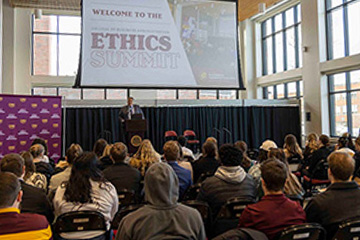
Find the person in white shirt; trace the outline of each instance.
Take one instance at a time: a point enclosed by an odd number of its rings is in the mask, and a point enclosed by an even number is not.
[[[195,160],[195,158],[194,154],[190,149],[186,147],[187,139],[183,136],[179,136],[177,139],[177,140],[179,143],[182,149],[183,157],[189,157],[193,159],[191,160]]]
[[[79,211],[95,211],[101,213],[104,217],[109,231],[110,228],[110,223],[118,210],[118,196],[115,187],[109,182],[105,180],[101,172],[96,166],[97,158],[95,154],[91,152],[87,152],[78,157],[74,162],[71,170],[71,174],[68,182],[63,183],[57,188],[53,203],[56,217],[68,212]],[[62,237],[72,239],[84,239],[95,238],[105,233],[102,231],[80,231],[82,232],[66,233],[59,234]]]

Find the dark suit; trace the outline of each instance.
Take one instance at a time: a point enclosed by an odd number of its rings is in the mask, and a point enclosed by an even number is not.
[[[125,106],[121,108],[119,115],[120,120],[123,122],[130,119],[129,116],[132,115],[137,114],[141,114],[143,119],[144,119],[144,115],[142,110],[141,109],[139,105],[134,105],[136,104],[132,105],[133,109],[132,112],[131,109],[132,108],[128,105]],[[131,114],[130,115],[130,110],[131,112]]]

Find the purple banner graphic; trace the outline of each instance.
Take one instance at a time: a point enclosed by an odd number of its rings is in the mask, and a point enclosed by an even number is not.
[[[48,148],[48,156],[57,161],[61,155],[62,114],[61,105],[61,97],[35,96],[9,95],[0,95],[0,158],[9,153],[19,153],[22,151],[28,151],[33,140],[37,138],[43,138],[47,142]]]

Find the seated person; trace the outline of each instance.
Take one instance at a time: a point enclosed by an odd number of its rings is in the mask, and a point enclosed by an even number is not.
[[[180,166],[190,171],[191,173],[191,178],[193,182],[193,171],[192,164],[187,160],[189,159],[184,158],[183,151],[181,145],[178,143],[180,156],[179,157],[178,161],[177,161],[179,166]]]
[[[130,158],[129,164],[133,167],[138,169],[143,177],[144,177],[147,170],[152,164],[160,162],[161,158],[160,154],[156,152],[150,140],[146,139],[141,142],[141,143],[138,149],[134,155]]]
[[[120,223],[117,235],[115,240],[120,240],[166,239],[197,239],[202,240],[206,239],[203,223],[200,215],[197,210],[177,202],[179,197],[179,182],[175,172],[167,163],[154,163],[148,170],[145,176],[145,199],[148,204],[142,207],[136,211],[127,215]]]
[[[287,159],[289,163],[293,163],[292,160],[295,159],[299,162],[294,162],[296,163],[301,163],[304,157],[303,156],[302,150],[299,145],[295,136],[291,134],[288,134],[285,138],[284,143],[285,141],[284,148],[284,152]]]
[[[252,177],[246,173],[244,169],[240,166],[243,158],[243,154],[240,150],[229,144],[223,144],[219,150],[219,154],[222,166],[217,169],[214,176],[208,178],[202,183],[197,200],[203,201],[208,203],[212,211],[214,217],[216,216],[222,206],[226,203],[228,199],[235,197],[243,197],[243,198],[255,201],[257,193],[255,183]]]
[[[72,165],[75,159],[83,153],[83,151],[80,145],[78,144],[73,144],[67,149],[65,159],[67,161],[68,165],[65,170],[59,173],[52,176],[50,180],[49,189],[49,191],[55,191],[64,181],[68,181],[69,179],[72,168]]]
[[[115,162],[115,164],[107,168],[103,171],[104,177],[114,185],[118,193],[123,189],[131,190],[139,196],[141,190],[140,187],[141,176],[140,172],[136,169],[130,166],[124,162],[126,159],[128,154],[128,150],[125,144],[120,142],[114,144],[110,150],[110,156],[111,160]]]
[[[308,222],[315,222],[324,226],[327,231],[327,239],[332,239],[332,238],[336,232],[338,224],[347,219],[360,216],[360,190],[358,185],[353,181],[351,179],[354,169],[355,164],[353,159],[348,154],[339,152],[333,152],[328,158],[329,167],[328,172],[328,176],[331,184],[324,193],[322,193],[313,198],[308,204],[305,209]]]
[[[0,172],[0,177],[0,240],[22,239],[31,240],[47,240],[52,239],[52,235],[51,228],[45,217],[41,215],[26,213],[20,213],[20,205],[23,193],[21,189],[21,185],[16,175],[8,172]]]
[[[110,151],[113,146],[113,144],[108,144],[105,148],[103,153],[101,157],[100,157],[98,162],[98,166],[101,171],[105,170],[106,168],[113,165],[114,163],[111,158],[110,155]]]
[[[33,161],[33,158],[30,152],[22,152],[21,155],[21,157],[23,157],[25,164],[25,172],[24,181],[28,184],[42,189],[45,191],[47,191],[47,187],[48,185],[46,176],[40,173],[36,172],[36,167]]]
[[[39,144],[34,144],[29,150],[29,151],[33,157],[33,161],[36,167],[36,171],[43,174],[47,177],[48,183],[50,180],[50,178],[54,171],[53,166],[49,163],[49,159],[46,157],[45,153],[45,149],[43,145]]]
[[[187,139],[183,136],[179,136],[177,139],[177,140],[181,146],[183,154],[184,159],[185,158],[188,157],[192,159],[193,160],[195,160],[195,157],[193,153],[190,149],[186,147],[187,141]]]
[[[305,223],[306,218],[305,213],[300,205],[296,202],[292,201],[285,196],[282,191],[284,187],[288,174],[286,165],[278,160],[268,160],[261,164],[261,180],[262,186],[265,196],[257,203],[248,205],[243,212],[240,218],[238,227],[243,228],[251,228],[262,232],[266,234],[270,240],[276,239],[277,235],[285,228],[292,225],[302,224]]]
[[[56,217],[68,212],[79,211],[95,211],[100,213],[104,216],[108,229],[110,228],[110,223],[118,210],[118,196],[115,187],[109,182],[105,181],[101,172],[97,167],[97,158],[94,152],[87,152],[76,158],[73,164],[69,181],[62,184],[57,189],[53,201],[54,209]],[[82,239],[95,238],[105,233],[101,231],[81,231],[83,232],[65,233],[60,234],[60,237],[74,239]]]
[[[163,150],[164,152],[164,157],[168,164],[172,167],[179,179],[179,195],[181,200],[184,195],[184,194],[189,187],[193,184],[191,175],[191,171],[180,166],[179,165],[177,161],[179,159],[180,155],[180,149],[178,143],[175,141],[169,141],[164,144]]]
[[[255,162],[255,161],[250,159],[247,155],[248,147],[246,143],[247,142],[242,141],[238,141],[236,142],[235,142],[234,146],[240,150],[243,154],[243,158],[242,165],[241,165],[244,169],[247,173],[251,167],[254,166]]]
[[[194,182],[197,182],[200,176],[204,173],[210,173],[214,174],[218,167],[219,167],[220,163],[218,160],[218,149],[217,144],[211,141],[208,141],[203,144],[202,149],[202,155],[199,160],[193,163],[194,178]]]
[[[23,193],[21,205],[21,211],[24,212],[35,213],[46,216],[49,223],[52,223],[54,216],[51,207],[50,203],[47,198],[44,190],[30,185],[24,182],[23,178],[25,174],[25,170],[24,159],[20,155],[16,154],[9,154],[4,156],[0,163],[0,172],[10,172],[14,174],[20,179],[21,186]]]

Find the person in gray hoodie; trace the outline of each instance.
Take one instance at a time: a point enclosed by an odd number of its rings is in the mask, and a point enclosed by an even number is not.
[[[167,163],[155,163],[147,171],[145,177],[145,199],[147,204],[136,211],[126,216],[120,223],[118,230],[116,240],[125,240],[130,239],[135,240],[140,239],[197,239],[202,240],[206,239],[205,229],[199,212],[195,209],[189,207],[177,202],[179,197],[179,180],[173,169]]]
[[[230,144],[223,144],[219,150],[219,156],[221,161],[221,165],[216,171],[214,176],[208,178],[202,183],[197,200],[203,201],[208,203],[212,211],[213,217],[217,215],[222,205],[224,205],[230,198],[237,197],[242,197],[249,200],[255,201],[257,194],[256,184],[252,177],[248,174],[245,171],[240,165],[243,158],[243,155],[241,151]]]

